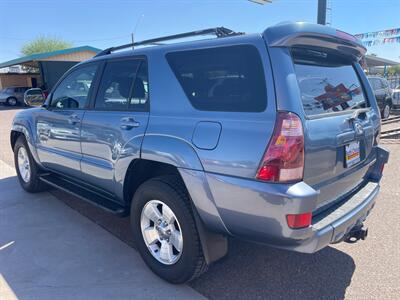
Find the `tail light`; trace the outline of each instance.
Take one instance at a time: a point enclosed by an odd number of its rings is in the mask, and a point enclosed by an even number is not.
[[[303,177],[304,165],[304,137],[301,119],[295,114],[291,112],[279,112],[278,115],[275,126],[273,136],[267,148],[257,173],[256,178],[260,180],[272,182],[294,182],[301,181]]]
[[[311,225],[312,217],[312,213],[310,212],[306,213],[300,214],[290,214],[286,216],[288,225],[290,228],[295,229],[306,228],[310,226]]]

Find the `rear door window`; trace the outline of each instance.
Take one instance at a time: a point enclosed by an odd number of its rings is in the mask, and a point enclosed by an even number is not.
[[[314,53],[315,57],[302,53],[294,53],[294,65],[298,83],[300,90],[303,107],[306,115],[317,115],[326,113],[330,113],[359,108],[363,108],[368,106],[360,81],[352,64],[335,57],[330,57]]]
[[[196,109],[208,111],[249,112],[260,112],[265,110],[267,104],[266,87],[264,72],[259,52],[254,46],[248,45],[237,45],[239,46],[220,47],[167,53],[167,60],[190,102]]]
[[[137,59],[133,60],[119,60],[107,62],[96,98],[95,105],[95,109],[104,110],[145,110],[148,106],[148,86],[147,65],[146,61]]]

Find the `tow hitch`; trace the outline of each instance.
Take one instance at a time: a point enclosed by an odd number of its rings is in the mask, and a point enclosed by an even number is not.
[[[365,228],[362,223],[361,225],[356,226],[352,229],[350,231],[346,236],[344,240],[347,243],[356,243],[359,239],[364,240],[367,238],[368,232],[368,228]]]

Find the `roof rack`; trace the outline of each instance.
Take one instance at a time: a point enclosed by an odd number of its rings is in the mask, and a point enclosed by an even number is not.
[[[242,32],[235,32],[227,28],[223,27],[217,27],[215,28],[211,28],[202,30],[194,31],[173,35],[160,37],[141,41],[122,45],[108,48],[95,55],[95,57],[103,56],[104,55],[111,54],[112,52],[120,50],[137,46],[150,45],[160,45],[160,42],[171,40],[179,39],[196,36],[209,35],[215,35],[217,38],[229,36],[240,35],[245,34]]]

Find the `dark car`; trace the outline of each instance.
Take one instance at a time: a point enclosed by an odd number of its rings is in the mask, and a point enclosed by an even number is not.
[[[30,87],[23,87],[17,86],[19,87],[9,87],[4,89],[0,91],[0,103],[3,103],[10,106],[15,106],[24,104],[24,94],[26,90],[30,89]]]
[[[393,106],[392,95],[392,90],[387,80],[384,78],[377,76],[369,76],[368,78],[370,82],[372,87],[381,113],[381,118],[386,119],[390,116],[390,112]]]

